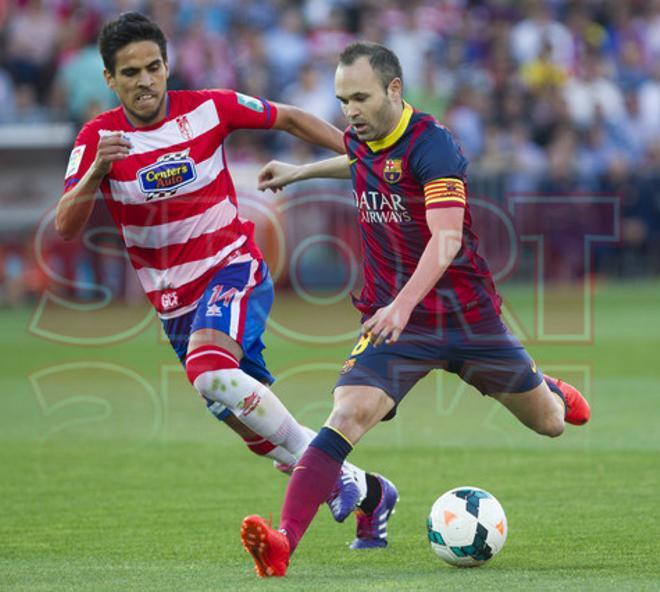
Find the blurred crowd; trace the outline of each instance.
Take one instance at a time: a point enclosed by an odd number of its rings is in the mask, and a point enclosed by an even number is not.
[[[455,133],[471,163],[472,188],[499,202],[509,193],[620,195],[622,202],[622,243],[604,254],[610,272],[621,274],[659,272],[660,260],[660,0],[486,0],[39,0],[0,0],[0,124],[71,120],[78,125],[117,103],[103,82],[102,65],[95,43],[102,22],[125,10],[139,10],[153,17],[169,37],[170,89],[228,87],[254,95],[295,104],[341,126],[345,125],[334,94],[333,77],[338,51],[356,38],[384,43],[397,53],[403,65],[405,97],[412,105],[437,117]],[[309,158],[303,148],[285,139],[244,134],[232,141],[232,160],[264,160],[274,157]]]

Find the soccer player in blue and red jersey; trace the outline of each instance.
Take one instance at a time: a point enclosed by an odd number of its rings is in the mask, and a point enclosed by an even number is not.
[[[562,434],[565,422],[580,425],[589,421],[589,405],[574,387],[542,374],[526,351],[500,319],[500,300],[485,260],[478,254],[478,240],[472,228],[466,181],[467,160],[449,131],[429,115],[416,111],[402,100],[402,74],[398,58],[384,46],[356,42],[342,51],[335,79],[336,93],[350,125],[343,136],[348,155],[297,167],[273,161],[260,174],[260,188],[277,190],[290,183],[310,177],[351,178],[362,240],[365,286],[355,304],[363,315],[361,337],[345,364],[335,387],[333,411],[300,460],[289,483],[281,515],[280,530],[273,529],[259,516],[248,516],[242,524],[242,542],[254,558],[258,575],[285,575],[291,555],[336,480],[343,461],[366,432],[382,420],[393,418],[399,403],[418,380],[434,369],[446,369],[504,405],[523,423],[540,434],[555,437]],[[396,492],[383,482],[377,507],[369,514],[358,512],[358,528],[366,541],[384,531],[396,500]]]

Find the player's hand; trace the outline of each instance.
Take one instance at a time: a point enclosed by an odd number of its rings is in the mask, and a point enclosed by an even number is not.
[[[412,311],[411,307],[395,300],[391,304],[377,310],[375,314],[362,325],[362,334],[370,337],[372,344],[376,347],[384,342],[387,344],[395,343],[398,339],[408,322]]]
[[[92,167],[96,174],[100,176],[105,176],[110,173],[113,163],[128,156],[132,145],[120,132],[116,132],[101,137],[98,144],[95,160]]]
[[[285,163],[273,160],[263,167],[259,173],[258,178],[258,190],[263,191],[270,189],[274,192],[280,191],[285,186],[295,181],[295,174],[299,168],[298,166]]]

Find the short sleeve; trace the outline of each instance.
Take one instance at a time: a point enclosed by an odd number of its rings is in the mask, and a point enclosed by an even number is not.
[[[71,190],[89,170],[94,161],[99,139],[98,131],[88,124],[82,128],[77,137],[70,155],[65,175],[64,184],[64,192]]]
[[[211,91],[221,118],[228,130],[245,129],[268,129],[272,127],[275,121],[277,113],[276,107],[265,99],[254,97],[230,90],[217,90]]]
[[[468,161],[463,154],[461,149],[449,130],[437,123],[433,123],[423,132],[422,137],[412,152],[410,161],[414,172],[424,190],[425,204],[427,208],[460,207],[466,207],[466,195],[465,178]]]

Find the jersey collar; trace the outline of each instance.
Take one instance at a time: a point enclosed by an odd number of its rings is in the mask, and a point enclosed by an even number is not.
[[[400,119],[395,129],[385,137],[378,140],[366,142],[373,153],[390,147],[396,143],[401,137],[403,135],[409,124],[413,111],[412,107],[404,101],[404,108]]]

